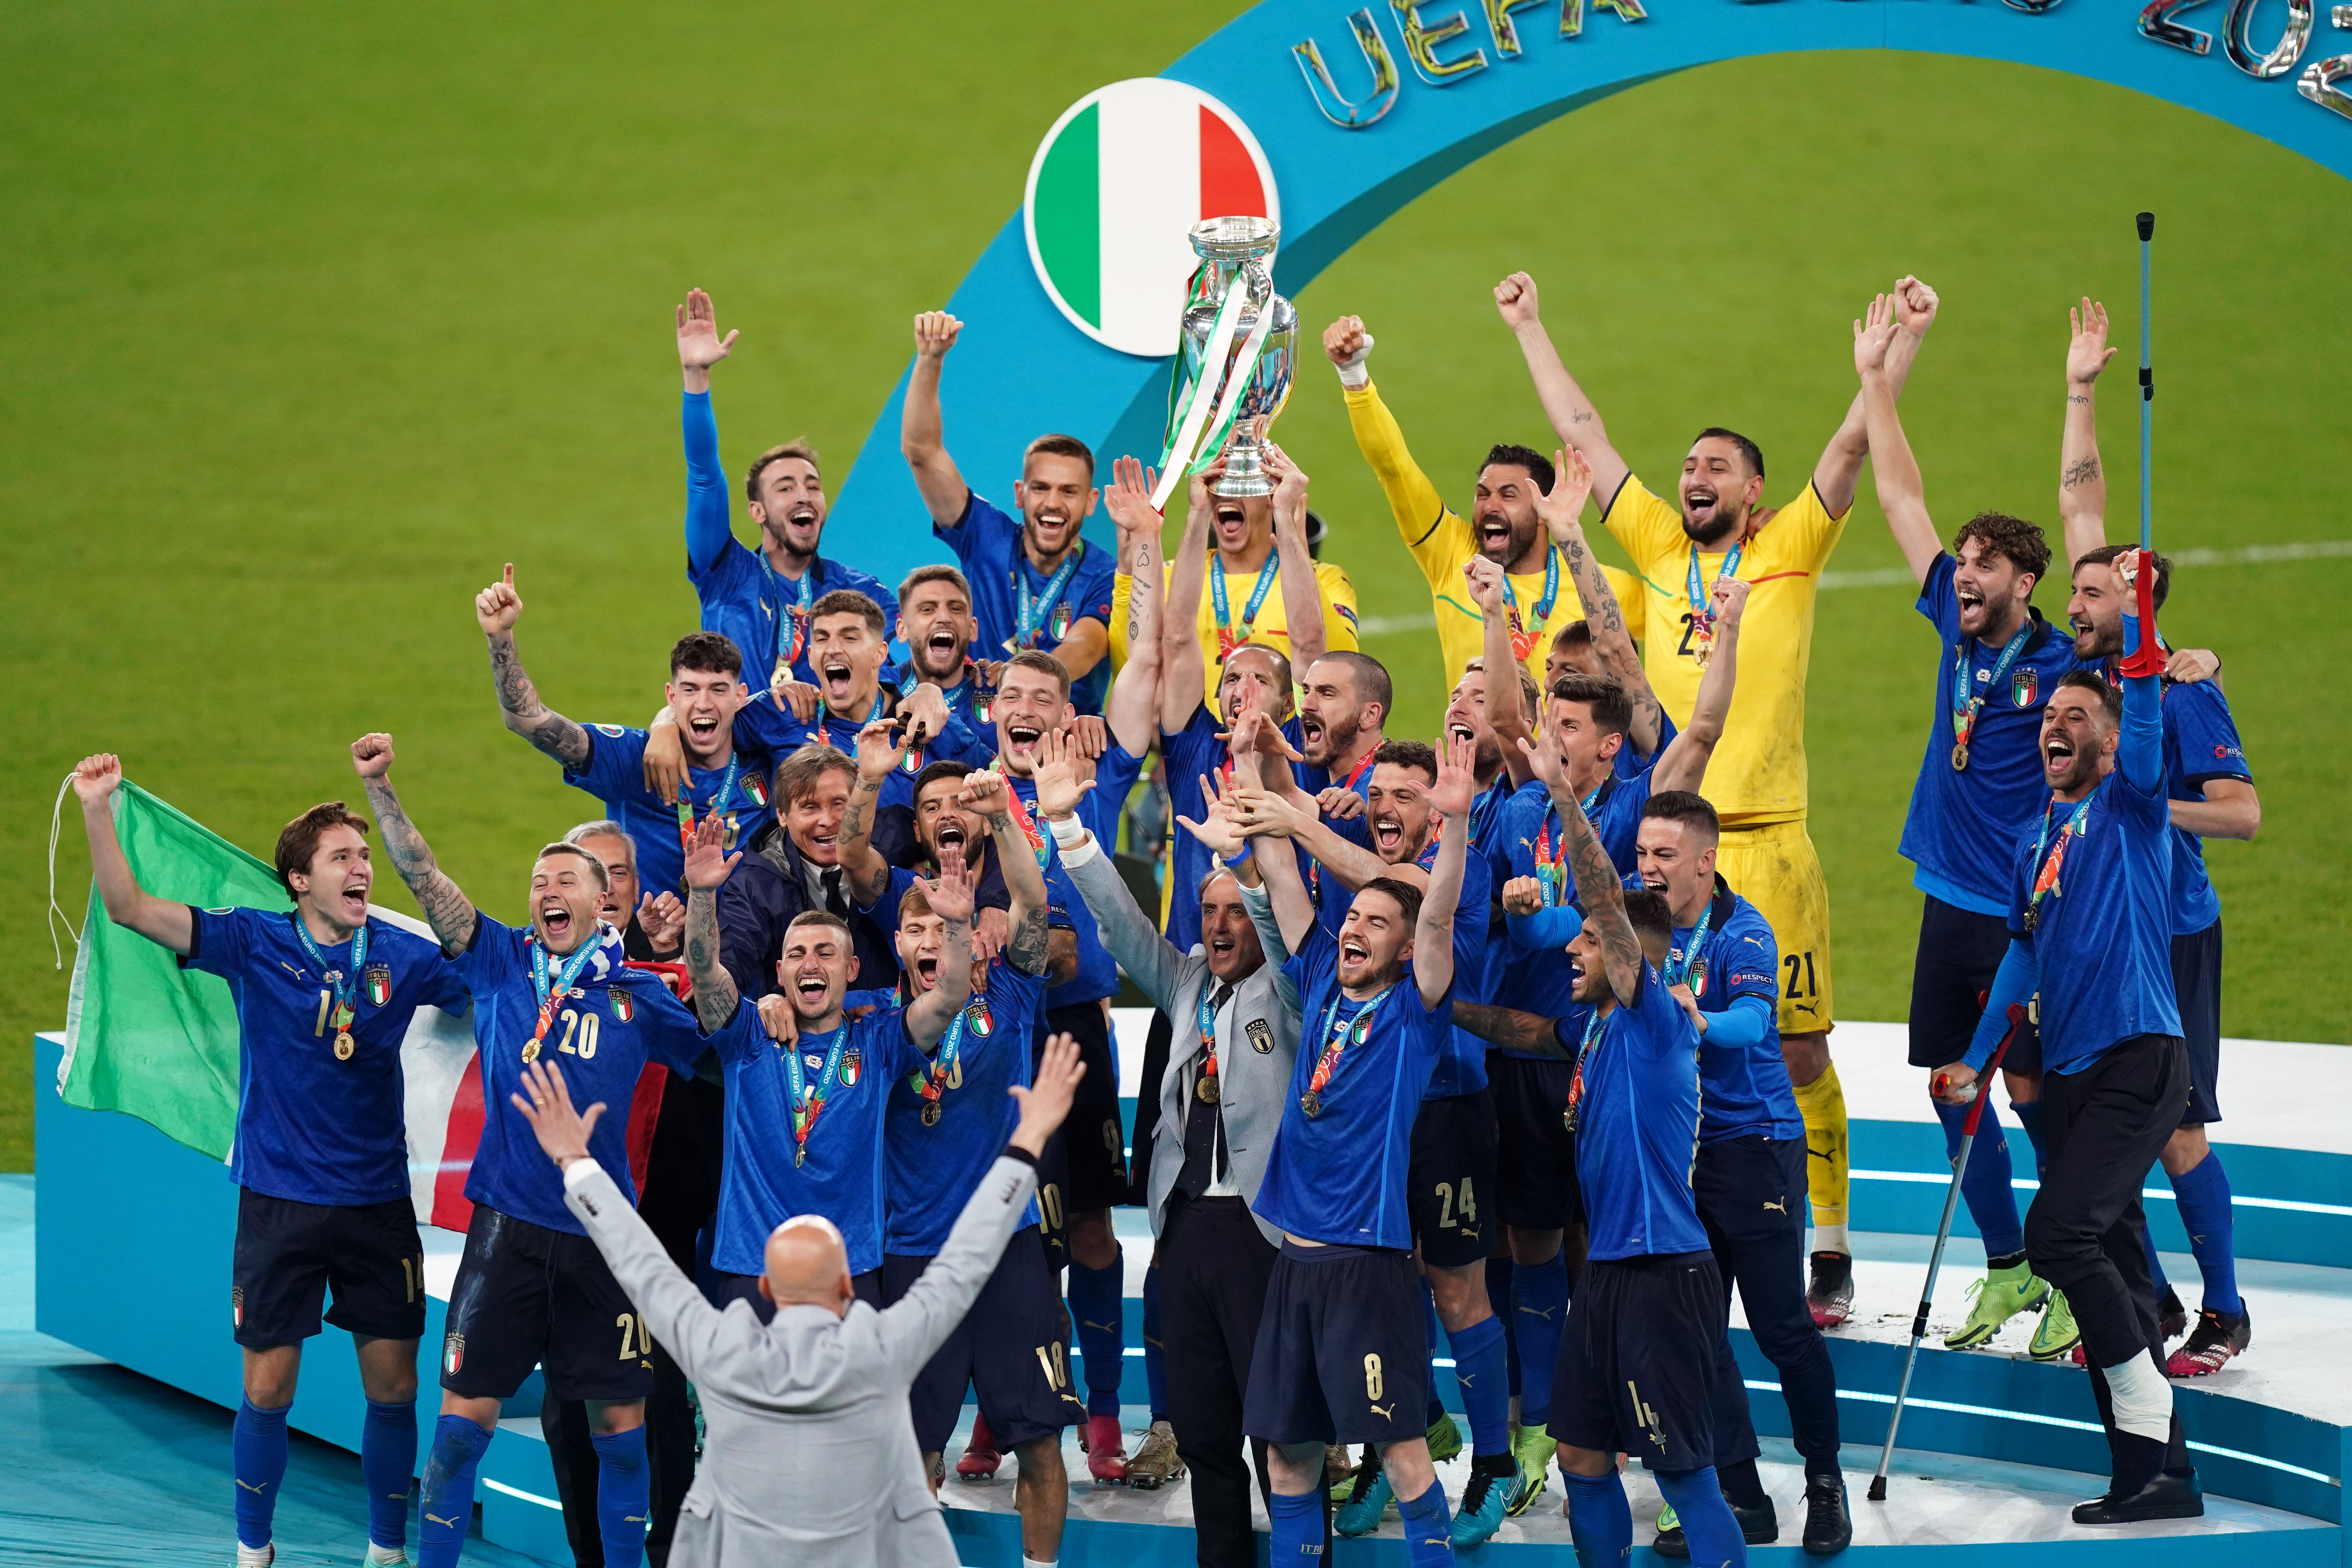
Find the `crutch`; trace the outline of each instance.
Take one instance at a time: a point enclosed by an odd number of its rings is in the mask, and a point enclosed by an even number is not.
[[[1885,1500],[1887,1478],[1918,1349],[1927,1329],[1929,1310],[1942,1256],[1953,1224],[1975,1136],[1989,1097],[1989,1088],[2010,1046],[2027,1016],[2023,1005],[2012,1005],[2008,1010],[2008,1028],[1975,1087],[1976,1090],[1964,1120],[1960,1142],[1921,1298],[1915,1317],[1893,1410],[1878,1465],[1866,1494],[1871,1501]]]
[[[2140,418],[2140,547],[2144,552],[2152,549],[2151,458],[2153,392],[2150,249],[2156,215],[2146,211],[2137,214],[2136,224],[2139,242],[2141,294],[2139,383],[2142,394]]]

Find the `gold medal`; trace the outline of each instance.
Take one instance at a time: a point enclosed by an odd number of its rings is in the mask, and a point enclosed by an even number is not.
[[[1196,1085],[1196,1097],[1201,1102],[1213,1106],[1218,1104],[1221,1097],[1219,1080],[1216,1077],[1205,1075],[1198,1079]]]
[[[338,1060],[350,1060],[355,1052],[355,1040],[347,1029],[338,1033],[334,1042],[334,1053]]]
[[[1712,654],[1711,635],[1696,639],[1692,652],[1696,668],[1702,671],[1707,669]]]
[[[1969,748],[1966,741],[1955,742],[1950,754],[1950,765],[1957,772],[1966,772],[1969,763]]]
[[[1302,1096],[1300,1106],[1303,1112],[1311,1119],[1319,1115],[1322,1109],[1322,1103],[1318,1093],[1311,1090]]]
[[[920,1118],[923,1125],[927,1127],[936,1126],[940,1121],[943,1113],[941,1102],[935,1100],[926,1101],[920,1112]]]
[[[539,1039],[535,1038],[523,1047],[520,1053],[520,1059],[523,1064],[528,1065],[535,1061],[540,1055],[541,1043]]]
[[[803,1143],[796,1146],[794,1164],[796,1168],[803,1166],[805,1163],[806,1145]]]

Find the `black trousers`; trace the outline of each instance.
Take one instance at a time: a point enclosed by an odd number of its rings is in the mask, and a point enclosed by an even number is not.
[[[1168,1372],[1169,1414],[1181,1458],[1190,1473],[1198,1563],[1204,1568],[1254,1568],[1257,1561],[1248,1495],[1253,1467],[1262,1494],[1270,1498],[1265,1444],[1252,1442],[1253,1460],[1244,1460],[1244,1405],[1253,1353],[1277,1249],[1265,1239],[1240,1197],[1189,1200],[1180,1192],[1171,1197],[1159,1244],[1161,1283],[1161,1336]]]
[[[2108,1389],[2100,1370],[2145,1352],[2162,1369],[2164,1352],[2153,1281],[2139,1237],[2144,1219],[2140,1190],[2171,1133],[2179,1126],[2189,1098],[2189,1073],[2185,1042],[2178,1036],[2144,1035],[2124,1041],[2081,1072],[2046,1074],[2042,1100],[2048,1169],[2025,1220],[2026,1250],[2033,1271],[2065,1294],[2081,1331],[2101,1418],[2112,1429]],[[2168,1464],[2186,1465],[2186,1452],[2177,1419]]]
[[[1701,1143],[1695,1162],[1693,1182],[1696,1205],[1721,1276],[1727,1310],[1735,1282],[1757,1345],[1780,1372],[1794,1443],[1810,1474],[1837,1471],[1840,1439],[1835,1373],[1821,1331],[1814,1324],[1806,1302],[1804,1206],[1807,1148],[1804,1141],[1747,1136]],[[1746,1391],[1727,1336],[1719,1350],[1715,1400],[1717,1464],[1757,1456],[1758,1451]]]
[[[1129,1161],[1134,1202],[1148,1206],[1151,1157],[1160,1114],[1161,1088],[1171,1050],[1173,1026],[1168,1016],[1155,1009],[1149,1027],[1142,1061]]]
[[[697,1275],[698,1236],[715,1216],[720,1177],[725,1106],[715,1057],[705,1057],[710,1070],[689,1079],[672,1073],[666,1084],[638,1210],[680,1270],[690,1279]],[[646,1549],[654,1568],[662,1568],[697,1462],[696,1418],[688,1380],[663,1347],[654,1345],[655,1382],[645,1410],[652,1507]],[[596,1507],[598,1466],[584,1404],[543,1398],[541,1419],[575,1568],[604,1568]]]

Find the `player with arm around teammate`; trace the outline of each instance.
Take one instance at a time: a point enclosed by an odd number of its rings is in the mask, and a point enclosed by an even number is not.
[[[232,1276],[233,1335],[241,1348],[243,1396],[231,1432],[240,1568],[259,1568],[270,1560],[273,1515],[289,1456],[287,1424],[306,1340],[319,1333],[327,1289],[334,1300],[323,1321],[352,1333],[368,1410],[362,1426],[362,1476],[368,1493],[368,1563],[404,1562],[408,1491],[417,1450],[415,1351],[425,1322],[423,1258],[409,1191],[399,1050],[416,1006],[465,1007],[466,988],[434,944],[369,913],[373,877],[365,821],[333,801],[310,808],[286,825],[276,845],[275,871],[295,905],[290,913],[244,908],[197,910],[141,889],[114,831],[111,799],[123,778],[119,759],[105,752],[82,759],[70,780],[83,814],[98,889],[109,919],[174,953],[179,964],[227,981],[239,1021],[239,1100],[231,1174],[240,1190]]]

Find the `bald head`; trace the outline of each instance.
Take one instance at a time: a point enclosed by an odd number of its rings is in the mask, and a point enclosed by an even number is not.
[[[796,1305],[815,1305],[841,1317],[855,1299],[844,1241],[838,1229],[828,1220],[817,1215],[802,1215],[784,1221],[771,1233],[765,1250],[761,1293],[779,1308]]]

